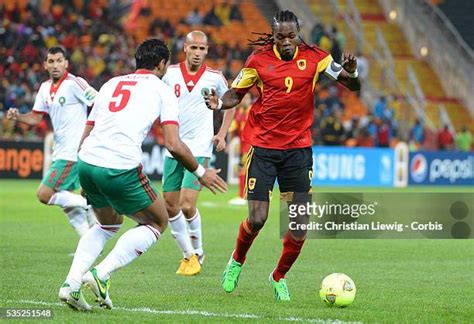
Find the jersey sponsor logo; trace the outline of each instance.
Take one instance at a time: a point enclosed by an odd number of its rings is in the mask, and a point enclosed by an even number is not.
[[[306,69],[306,60],[304,59],[300,59],[302,60],[298,60],[297,63],[298,68],[303,71],[304,70]]]
[[[66,100],[67,99],[63,96],[61,96],[58,101],[59,101],[59,102],[61,105],[62,106],[65,104]]]
[[[420,182],[424,181],[428,173],[428,167],[426,159],[422,154],[416,154],[413,158],[410,164],[410,172],[412,177],[415,182]]]
[[[191,79],[187,84],[187,86],[192,87],[196,86],[195,85],[193,81]]]
[[[256,178],[249,178],[248,182],[249,190],[253,190],[255,188],[256,182]]]

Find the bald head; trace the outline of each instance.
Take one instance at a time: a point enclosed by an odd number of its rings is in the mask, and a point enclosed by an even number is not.
[[[201,41],[207,45],[208,39],[207,40],[207,36],[204,32],[197,30],[195,30],[190,32],[186,35],[185,42],[185,43],[189,44],[197,41]]]
[[[187,34],[184,44],[184,51],[186,54],[186,65],[188,69],[191,73],[195,72],[200,69],[208,52],[208,40],[206,34],[201,31],[196,30]]]

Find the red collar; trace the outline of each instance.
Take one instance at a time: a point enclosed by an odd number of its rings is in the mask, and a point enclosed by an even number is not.
[[[135,74],[155,74],[151,71],[146,69],[137,69],[135,72]]]
[[[189,92],[191,92],[196,84],[197,84],[206,69],[206,64],[202,64],[201,68],[198,71],[195,75],[192,75],[188,73],[185,62],[181,62],[180,64],[180,68],[185,84],[187,87]]]
[[[54,98],[57,92],[63,81],[67,78],[68,74],[68,71],[66,70],[62,77],[59,80],[57,84],[58,85],[54,85],[54,81],[52,79],[51,81],[50,94],[51,100],[54,100]]]

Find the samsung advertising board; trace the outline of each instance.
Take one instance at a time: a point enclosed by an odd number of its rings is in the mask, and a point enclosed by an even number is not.
[[[474,154],[471,152],[453,152],[443,151],[431,152],[419,151],[410,153],[409,166],[409,185],[474,185]]]
[[[389,187],[394,186],[395,180],[395,150],[388,148],[358,148],[313,146],[313,173],[312,184],[316,186],[374,186]]]

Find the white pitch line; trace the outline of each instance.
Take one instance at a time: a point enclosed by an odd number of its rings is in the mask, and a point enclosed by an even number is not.
[[[290,317],[283,317],[273,318],[252,314],[245,314],[247,313],[240,314],[218,313],[205,311],[191,310],[158,310],[150,308],[136,308],[114,307],[113,310],[136,313],[142,313],[158,315],[196,315],[206,317],[237,318],[235,319],[258,319],[262,320],[266,319],[270,319],[282,321],[301,322],[324,324],[336,324],[363,323],[361,322],[347,322],[339,320],[325,319]],[[25,304],[47,306],[66,306],[62,303],[55,303],[30,300],[3,300],[4,303]]]

